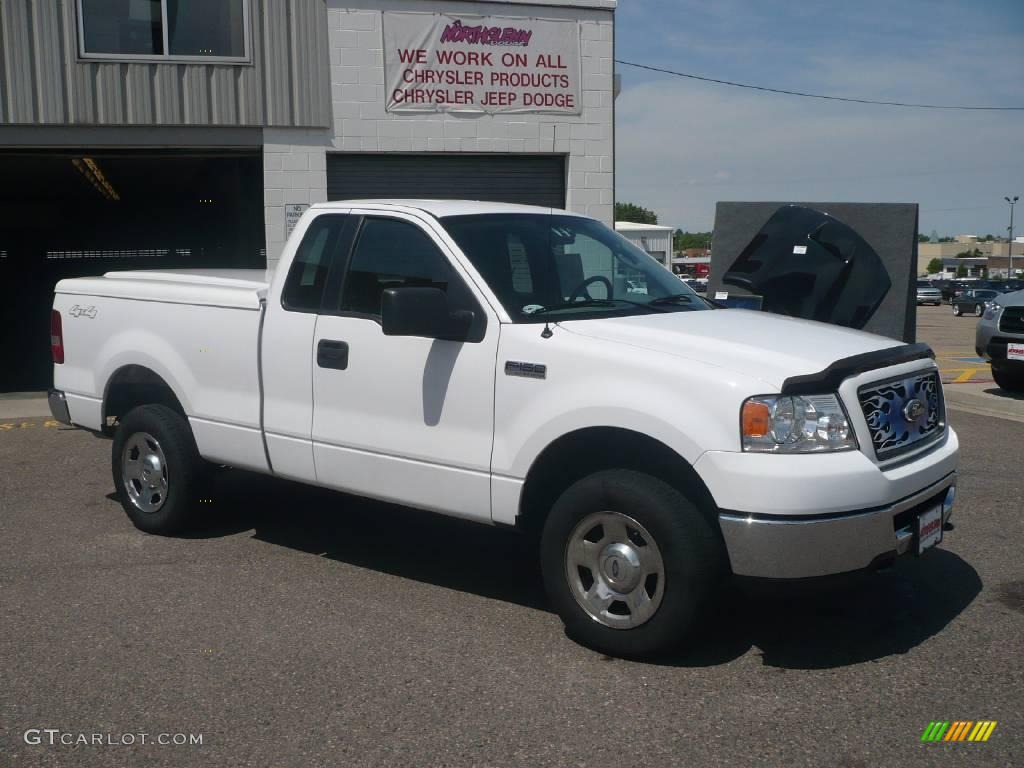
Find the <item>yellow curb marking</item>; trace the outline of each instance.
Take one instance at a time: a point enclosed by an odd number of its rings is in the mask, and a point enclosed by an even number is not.
[[[964,372],[962,373],[953,380],[953,383],[963,383],[968,381],[973,378],[975,374],[982,370],[978,368],[970,368],[968,369],[964,369]]]
[[[36,422],[32,422],[26,421],[18,423],[12,422],[0,423],[0,431],[10,431],[16,429],[29,429],[37,426],[41,426],[45,428],[58,428],[62,425],[55,420],[48,420],[42,423]]]

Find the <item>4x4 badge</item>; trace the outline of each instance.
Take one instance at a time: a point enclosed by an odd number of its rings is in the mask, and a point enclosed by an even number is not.
[[[83,308],[77,304],[70,308],[68,312],[71,317],[86,317],[93,320],[96,316],[98,311],[95,306],[90,305],[89,307]]]

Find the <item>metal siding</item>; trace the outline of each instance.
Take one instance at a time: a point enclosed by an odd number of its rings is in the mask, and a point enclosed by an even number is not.
[[[307,77],[293,77],[293,116],[306,115],[318,123],[327,126],[330,122],[330,67],[317,65],[329,61],[326,18],[319,19],[316,6],[300,3],[292,5],[291,33],[293,57],[290,64],[293,73],[308,73]]]
[[[29,0],[1,0],[0,5],[0,13],[3,17],[3,27],[4,37],[0,44],[2,51],[7,79],[6,88],[8,119],[12,122],[36,122],[33,100],[35,85],[32,63],[33,57],[29,9]]]
[[[0,2],[0,123],[6,122],[10,121],[7,102],[8,87],[7,82],[7,71],[5,49],[6,51],[5,40],[3,6]]]
[[[181,124],[185,122],[183,115],[177,82],[177,68],[172,66],[151,67],[152,90],[154,97],[154,105],[155,111],[153,122],[157,124]]]
[[[51,0],[34,0],[30,8],[33,34],[32,43],[34,51],[33,62],[35,69],[34,78],[37,85],[35,96],[37,107],[37,121],[43,123],[61,123],[65,121],[65,90],[61,75],[63,51],[60,23],[60,7]]]
[[[239,122],[243,124],[262,124],[264,115],[263,78],[258,74],[264,71],[266,58],[263,43],[264,14],[255,12],[255,6],[251,16],[251,43],[252,67],[233,67],[237,85],[235,93],[238,101]]]
[[[0,0],[0,123],[15,124],[170,125],[220,125],[306,127],[329,127],[331,121],[328,50],[326,36],[327,13],[325,0],[250,0],[250,64],[111,62],[78,61],[77,0]]]
[[[291,111],[288,85],[291,80],[290,21],[288,10],[289,0],[264,0],[264,53],[266,60],[274,64],[265,68],[265,121],[267,125],[278,126],[291,125],[290,118]]]
[[[63,71],[64,90],[67,107],[66,123],[77,123],[92,124],[97,122],[94,106],[92,80],[89,69],[78,65],[76,61],[78,46],[77,29],[74,2],[62,4],[61,24],[65,55]]]
[[[126,67],[124,87],[127,99],[126,110],[127,114],[126,118],[128,123],[134,125],[143,125],[152,123],[155,112],[153,84],[149,73],[145,68],[137,67]]]
[[[565,155],[461,155],[345,154],[327,154],[327,192],[329,200],[368,198],[412,198],[467,199],[530,204],[559,208],[565,208]]]

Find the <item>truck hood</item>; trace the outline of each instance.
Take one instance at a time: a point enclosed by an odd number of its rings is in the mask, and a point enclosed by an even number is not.
[[[778,389],[787,377],[819,372],[837,360],[859,354],[903,345],[896,340],[832,325],[762,312],[733,309],[707,311],[680,312],[617,318],[564,321],[557,324],[566,331],[617,344],[624,344],[727,369],[765,382]]]

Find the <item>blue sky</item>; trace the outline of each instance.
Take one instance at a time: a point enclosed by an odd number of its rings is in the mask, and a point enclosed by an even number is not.
[[[617,198],[656,210],[660,222],[693,230],[711,229],[718,200],[866,201],[918,202],[921,209],[921,232],[1006,234],[1008,211],[1003,195],[1024,195],[1024,112],[957,112],[849,104],[770,94],[676,78],[617,65],[624,86],[616,106]],[[665,68],[772,87],[860,98],[931,103],[1024,106],[1024,0],[928,1],[924,0],[764,2],[749,0],[620,0],[616,16],[616,58]],[[1024,206],[1019,206],[1014,233],[1024,234]]]

